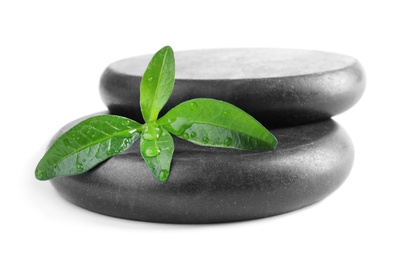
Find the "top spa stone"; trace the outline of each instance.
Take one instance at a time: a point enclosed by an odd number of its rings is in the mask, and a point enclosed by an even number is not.
[[[212,98],[232,103],[253,116],[266,126],[271,127],[294,125],[318,121],[326,119],[343,112],[351,107],[360,99],[365,87],[365,79],[364,72],[359,62],[354,58],[338,54],[305,50],[273,49],[214,49],[212,50],[196,50],[175,52],[176,70],[176,78],[174,90],[168,102],[161,112],[161,116],[171,108],[184,101],[194,98]],[[104,102],[113,114],[123,115],[134,119],[143,122],[140,110],[139,100],[140,96],[139,89],[141,78],[153,54],[118,61],[108,66],[101,78],[101,95]]]

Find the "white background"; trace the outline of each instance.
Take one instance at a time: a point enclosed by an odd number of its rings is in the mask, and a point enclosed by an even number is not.
[[[284,1],[277,3],[271,1],[160,1],[2,1],[0,3],[0,66],[1,116],[0,259],[7,259],[230,259],[407,259],[408,209],[407,130],[408,16],[404,1]],[[46,143],[59,128],[75,118],[106,109],[99,96],[98,84],[101,73],[109,63],[126,57],[155,52],[165,45],[171,45],[174,50],[227,47],[271,47],[313,49],[341,53],[356,57],[364,66],[367,77],[367,90],[358,105],[334,119],[345,127],[353,140],[356,150],[355,163],[349,178],[337,191],[321,202],[296,212],[259,220],[228,224],[204,225],[174,225],[146,223],[112,218],[89,212],[73,205],[60,198],[49,183],[35,180],[34,169],[45,150]]]

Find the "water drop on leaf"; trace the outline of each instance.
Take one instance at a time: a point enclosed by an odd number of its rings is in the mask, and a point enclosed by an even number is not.
[[[148,147],[144,152],[144,155],[147,157],[154,157],[160,154],[160,149],[158,147],[150,146],[152,147]]]
[[[169,171],[167,170],[161,170],[158,176],[159,181],[163,182],[167,180],[169,175]]]
[[[191,138],[195,138],[197,136],[196,132],[191,132]]]
[[[43,179],[43,175],[44,171],[42,170],[36,169],[35,174],[37,179],[41,179],[39,180]]]
[[[83,165],[80,163],[79,162],[76,166],[77,173],[78,172],[82,172],[84,168],[83,169]]]
[[[156,132],[156,138],[159,138],[162,133],[162,129],[158,127],[155,128]]]
[[[160,137],[161,131],[161,129],[152,125],[147,125],[143,133],[143,138],[147,140],[155,140]]]
[[[228,116],[230,113],[230,111],[228,110],[224,110],[223,113],[224,116]]]
[[[182,136],[182,138],[187,140],[188,138],[189,140],[189,136],[188,133],[183,133]]]
[[[127,138],[131,138],[132,137],[132,133],[130,131],[126,131],[126,132],[120,134],[121,137]]]
[[[124,139],[123,144],[125,146],[131,145],[130,144],[130,139]]]
[[[155,139],[155,136],[148,132],[146,132],[143,134],[143,138],[146,140],[149,140],[150,141]]]
[[[199,107],[198,106],[196,102],[191,102],[190,105],[190,109],[194,111],[195,110]]]
[[[224,141],[224,145],[227,146],[231,145],[232,143],[232,138],[231,137],[227,137]]]
[[[209,142],[209,138],[207,137],[203,137],[202,140],[204,143],[208,143]]]
[[[167,118],[167,123],[171,124],[172,123],[176,121],[176,118],[169,118],[168,120]]]

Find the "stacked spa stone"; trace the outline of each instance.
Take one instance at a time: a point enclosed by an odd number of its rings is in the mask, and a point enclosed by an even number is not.
[[[207,223],[237,221],[266,217],[291,211],[307,206],[323,199],[339,187],[347,177],[351,169],[354,156],[352,142],[343,128],[330,118],[350,108],[359,100],[364,90],[365,80],[363,69],[356,59],[343,55],[314,51],[275,49],[220,49],[176,52],[176,79],[173,93],[160,115],[165,114],[169,109],[186,100],[194,98],[212,98],[232,103],[257,119],[275,135],[279,142],[278,149],[271,151],[244,151],[229,149],[201,147],[175,137],[175,148],[170,177],[167,183],[161,184],[154,179],[139,153],[139,141],[119,155],[111,158],[87,173],[81,175],[50,180],[63,197],[77,205],[96,212],[117,217],[144,221],[174,223]],[[111,113],[132,118],[142,123],[139,101],[139,87],[142,75],[153,55],[148,55],[119,61],[110,65],[102,75],[100,91],[103,100]],[[56,137],[74,125],[77,121],[63,128]]]

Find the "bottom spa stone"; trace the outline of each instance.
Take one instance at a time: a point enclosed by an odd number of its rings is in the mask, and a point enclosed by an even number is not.
[[[272,151],[244,151],[229,149],[201,147],[175,137],[175,151],[172,163],[170,179],[162,185],[152,176],[139,153],[139,141],[122,153],[105,161],[90,171],[78,176],[53,178],[51,182],[60,195],[72,203],[81,207],[98,213],[121,218],[143,221],[169,223],[213,223],[239,221],[267,217],[299,209],[319,201],[329,195],[343,183],[352,168],[354,153],[352,142],[343,128],[333,120],[328,120],[311,124],[271,130],[279,142],[279,147]],[[52,141],[75,124],[78,120],[67,125],[58,132]]]

